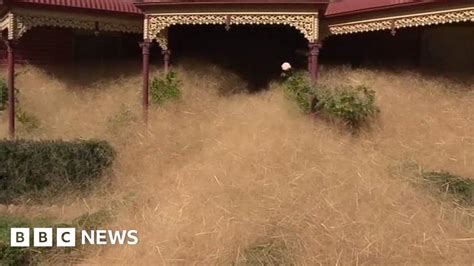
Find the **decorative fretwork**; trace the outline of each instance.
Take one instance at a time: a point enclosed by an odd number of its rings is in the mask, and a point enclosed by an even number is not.
[[[157,34],[156,39],[158,43],[162,49],[163,50],[168,50],[168,30],[167,28],[162,30]]]
[[[4,15],[0,21],[0,27],[1,31],[7,30],[8,34],[8,39],[13,39],[13,31],[10,29],[13,29],[14,23],[13,25],[14,20],[14,16],[13,13],[8,12],[8,13]]]
[[[69,28],[90,30],[94,30],[95,26],[95,22],[93,21],[69,19],[67,18],[45,17],[38,16],[22,15],[15,15],[15,26],[13,30],[14,39],[18,39],[22,37],[24,33],[33,28],[42,26],[61,27]]]
[[[293,27],[302,33],[306,39],[314,43],[318,38],[318,13],[227,13],[223,13],[209,14],[205,13],[177,14],[149,14],[145,19],[144,25],[145,27],[144,38],[152,40],[155,38],[163,49],[167,49],[167,42],[166,29],[174,25],[241,25],[247,24],[256,25],[285,25]]]
[[[401,28],[425,26],[430,25],[443,24],[459,22],[467,22],[469,21],[474,22],[474,8],[469,8],[465,9],[461,9],[435,12],[411,15],[394,17],[375,19],[345,23],[329,25],[330,32],[333,34],[345,34],[383,30],[392,30]]]
[[[99,21],[99,30],[104,31],[114,32],[131,33],[143,33],[143,28],[141,22],[141,21],[134,22],[130,21],[117,22],[113,21]]]
[[[81,16],[63,13],[43,12],[29,12],[26,10],[8,12],[0,21],[0,26],[2,30],[8,29],[8,39],[19,39],[29,30],[33,28],[42,26],[68,28],[89,30],[112,31],[128,33],[141,33],[143,30],[140,20],[136,19],[132,20],[103,17]]]

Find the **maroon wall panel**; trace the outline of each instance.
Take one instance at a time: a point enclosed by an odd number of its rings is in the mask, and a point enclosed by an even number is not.
[[[33,28],[33,29],[25,33],[19,41],[15,50],[16,62],[21,63],[39,64],[62,63],[72,62],[74,58],[74,41],[73,34],[69,29],[51,28]],[[6,54],[5,47],[1,46],[0,52],[2,56],[0,62],[2,64],[6,64]]]

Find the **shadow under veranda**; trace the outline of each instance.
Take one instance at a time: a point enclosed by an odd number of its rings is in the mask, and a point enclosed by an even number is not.
[[[140,60],[109,60],[105,61],[101,61],[84,63],[63,63],[59,64],[37,65],[32,64],[31,66],[42,71],[49,76],[67,84],[69,89],[84,89],[91,88],[99,82],[114,80],[121,78],[126,79],[138,75],[142,73],[142,66]],[[16,75],[20,75],[29,70],[28,65],[24,65],[18,69]]]
[[[276,61],[273,67],[262,68],[251,64],[238,65],[240,63],[230,64],[226,64],[219,60],[218,60],[197,55],[184,58],[179,57],[172,62],[171,69],[194,73],[203,76],[215,74],[217,72],[222,72],[219,77],[222,82],[218,92],[223,96],[239,93],[257,93],[268,89],[271,82],[279,80],[281,72]],[[45,65],[22,65],[16,68],[16,77],[24,74],[33,68],[41,71],[48,76],[66,84],[69,89],[87,89],[96,88],[98,83],[141,76],[143,72],[141,60],[107,60],[109,61],[82,63],[68,63]],[[156,77],[163,73],[163,62],[156,60],[152,60],[150,64],[150,83]],[[136,85],[141,89],[141,83]]]

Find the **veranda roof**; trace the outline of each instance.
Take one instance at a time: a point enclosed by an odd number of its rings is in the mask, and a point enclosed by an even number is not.
[[[388,9],[406,7],[410,6],[426,4],[430,3],[443,2],[438,0],[338,0],[330,3],[325,14],[326,17],[332,17],[348,15]]]
[[[188,4],[186,5],[193,4],[326,4],[330,1],[326,0],[135,0],[135,5],[161,5],[184,4]]]
[[[131,0],[11,0],[5,1],[4,5],[9,3],[17,5],[29,5],[50,7],[65,8],[73,8],[93,10],[111,12],[125,13],[134,14],[141,14],[141,11],[133,4]]]
[[[73,8],[122,13],[135,14],[142,14],[141,10],[136,7],[144,7],[152,5],[196,5],[219,4],[284,4],[292,5],[305,4],[312,4],[319,5],[328,3],[328,0],[3,0],[4,4],[27,5],[43,6],[63,8]],[[450,1],[430,0],[337,0],[329,2],[325,15],[327,17],[334,17],[362,13],[373,11],[411,6],[439,2],[448,2]]]

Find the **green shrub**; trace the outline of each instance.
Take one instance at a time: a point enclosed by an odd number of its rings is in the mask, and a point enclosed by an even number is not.
[[[103,209],[93,213],[86,213],[80,216],[73,220],[73,222],[72,222],[74,226],[83,230],[93,230],[98,228],[99,227],[104,226],[110,221],[113,216],[113,211],[111,210],[107,210]]]
[[[243,260],[236,264],[238,265],[293,265],[293,257],[290,250],[287,247],[284,242],[272,240],[259,244],[255,244],[247,248],[243,252]]]
[[[315,105],[315,110],[323,109],[325,111],[331,116],[337,117],[343,120],[350,128],[355,129],[359,128],[362,123],[379,112],[379,110],[375,103],[375,91],[363,86],[354,87],[350,86],[343,86],[335,88],[328,88],[323,85],[318,85],[315,91],[317,101]]]
[[[181,98],[181,92],[180,88],[181,86],[181,82],[178,78],[176,72],[172,71],[167,74],[160,77],[155,77],[152,82],[151,87],[151,92],[150,90],[152,102],[160,105],[170,100],[175,100]]]
[[[4,80],[2,79],[0,79],[0,111],[5,110],[7,106],[8,94],[8,89]]]
[[[20,196],[27,196],[31,193],[33,197],[41,198],[45,196],[53,196],[69,186],[82,188],[92,180],[101,176],[105,170],[111,166],[115,157],[115,152],[111,146],[105,141],[86,140],[70,141],[43,141],[21,140],[10,141],[8,140],[0,140],[0,203],[9,202]]]
[[[313,96],[311,84],[306,74],[301,72],[297,72],[286,76],[284,84],[284,90],[286,97],[295,101],[303,112],[307,113],[311,112],[311,100]]]
[[[20,130],[21,130],[27,133],[30,133],[40,128],[40,120],[35,116],[20,109],[21,108],[16,108],[17,110],[15,114],[17,120],[20,125]]]
[[[318,111],[322,110],[331,116],[342,119],[350,128],[357,129],[372,116],[379,112],[379,110],[375,103],[375,91],[363,86],[354,87],[350,86],[341,86],[333,88],[318,83],[313,84],[305,73],[301,72],[297,72],[284,75],[285,80],[283,85],[285,94],[287,97],[295,101],[304,113],[309,113],[313,111]]]
[[[473,203],[474,199],[474,181],[447,172],[441,171],[443,172],[421,172],[424,179],[431,182],[438,187],[439,190],[444,192],[445,191],[449,192],[454,198],[462,202],[467,203]]]
[[[71,255],[81,257],[84,246],[80,247],[81,239],[80,234],[76,234],[76,248],[64,248],[48,247],[44,248],[32,247],[10,247],[10,229],[15,227],[28,228],[40,227],[53,228],[53,232],[58,228],[75,228],[78,230],[96,230],[105,226],[112,220],[112,211],[106,210],[100,210],[96,212],[84,214],[76,218],[71,223],[57,223],[48,218],[35,218],[31,219],[20,217],[16,217],[9,215],[0,215],[0,265],[42,265],[46,263],[48,265],[62,265],[66,262],[68,265],[71,260]],[[33,243],[33,234],[30,232],[30,243]]]
[[[118,133],[119,130],[124,127],[128,125],[132,122],[136,120],[136,118],[132,111],[124,105],[122,105],[120,111],[115,115],[109,118],[107,122],[107,126],[108,130],[114,134]]]
[[[51,247],[47,248],[27,247],[10,247],[10,229],[15,227],[28,228],[40,227],[53,228],[53,232],[56,231],[55,228],[75,228],[78,230],[96,230],[104,226],[112,220],[111,211],[105,210],[100,210],[93,213],[87,213],[80,216],[75,219],[70,223],[58,223],[48,218],[37,218],[31,219],[20,217],[16,217],[9,215],[0,215],[0,265],[41,265],[45,264],[61,265],[65,263],[70,263],[71,259],[71,252],[75,251],[74,256],[81,256],[82,247],[80,246],[81,238],[79,234],[76,235],[76,248],[61,248]],[[30,243],[33,243],[33,234],[30,232]]]
[[[16,227],[30,227],[50,227],[53,223],[48,219],[42,218],[31,220],[15,217],[9,216],[0,216],[0,265],[35,265],[40,262],[37,260],[39,259],[38,255],[44,253],[41,251],[46,251],[46,249],[42,249],[30,247],[21,248],[15,247],[10,247],[10,229]],[[30,243],[34,242],[30,233]]]

